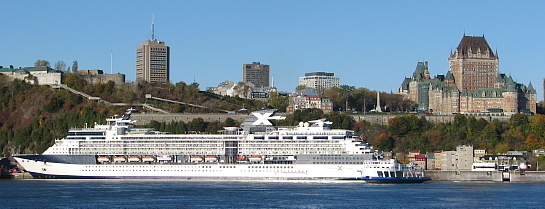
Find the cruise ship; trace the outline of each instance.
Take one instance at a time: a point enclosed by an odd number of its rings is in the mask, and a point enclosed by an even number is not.
[[[423,176],[423,172],[399,163],[393,159],[382,159],[376,150],[350,130],[334,129],[329,128],[332,123],[325,119],[303,122],[294,127],[276,127],[270,121],[286,119],[280,116],[274,116],[275,110],[261,110],[250,113],[240,127],[226,127],[217,134],[196,133],[172,134],[147,128],[137,128],[131,125],[136,121],[130,120],[130,113],[120,117],[115,116],[107,119],[105,125],[96,124],[91,128],[71,128],[65,138],[58,140],[41,155],[19,155],[13,157],[21,166],[35,178],[176,178],[197,179],[204,178],[227,179],[313,179],[362,180],[368,182],[422,182],[430,179]]]

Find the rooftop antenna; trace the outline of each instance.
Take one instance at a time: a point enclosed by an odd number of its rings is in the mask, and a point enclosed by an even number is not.
[[[154,14],[152,14],[152,26],[151,24],[152,33],[151,40],[155,40],[154,31]]]

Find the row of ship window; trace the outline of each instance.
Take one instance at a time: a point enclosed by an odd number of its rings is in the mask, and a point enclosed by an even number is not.
[[[222,140],[229,139],[243,139],[240,137],[215,137],[211,136],[203,137],[183,137],[177,136],[175,137],[171,136],[155,137],[146,136],[145,139],[148,140],[158,139],[162,140],[167,139],[218,139]],[[329,139],[328,136],[266,136],[268,137],[262,136],[254,136],[253,139],[291,139],[289,140],[298,139]],[[68,136],[67,139],[87,139],[83,136],[92,135],[105,135],[102,133],[97,133],[91,134],[87,133],[81,134],[69,134],[69,138]],[[142,140],[142,137],[120,137],[120,139],[125,140]],[[345,139],[345,136],[331,136],[331,139]],[[92,137],[89,139],[105,139],[105,137]],[[73,137],[76,135],[82,136],[83,137]]]
[[[223,143],[213,142],[215,143],[171,143],[173,142],[167,143],[88,143],[87,141],[80,143],[80,147],[92,146],[96,147],[100,146],[105,147],[109,146],[114,147],[139,146],[137,147],[144,146],[153,147],[176,146],[186,146],[197,147],[199,146],[206,147],[223,146]],[[270,142],[263,142],[243,143],[239,143],[238,146],[261,146],[259,145],[266,146],[294,146],[317,145],[341,145],[336,141],[331,141],[323,142],[325,141],[307,142],[297,142],[297,141],[289,143],[284,143],[274,142],[268,141]]]

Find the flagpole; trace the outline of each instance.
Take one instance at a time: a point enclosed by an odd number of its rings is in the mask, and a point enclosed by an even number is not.
[[[111,74],[113,74],[113,52],[111,49],[111,58],[110,62],[111,60],[110,66]]]

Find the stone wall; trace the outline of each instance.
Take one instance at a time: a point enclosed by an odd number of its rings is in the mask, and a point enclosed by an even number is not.
[[[137,125],[143,125],[148,123],[152,120],[163,122],[178,121],[189,122],[197,118],[202,118],[205,122],[218,121],[222,122],[226,119],[230,117],[236,121],[241,122],[247,117],[247,114],[186,114],[184,113],[178,114],[134,114],[130,117],[133,119],[138,120]],[[388,120],[395,117],[400,115],[394,115],[382,114],[380,115],[354,115],[352,116],[355,121],[360,121],[364,120],[374,124],[384,125],[388,125]],[[443,116],[427,115],[425,119],[433,123],[445,123],[450,122],[454,120],[454,116],[448,115]],[[508,116],[482,116],[483,119],[490,121],[497,118],[501,121],[507,121],[511,118]],[[276,115],[286,115],[281,113]]]
[[[545,171],[512,171],[508,172],[496,171],[425,171],[425,176],[429,177],[433,180],[456,181],[500,181],[523,182],[545,182]]]
[[[106,83],[111,80],[112,81],[116,83],[114,84],[121,84],[125,83],[125,74],[96,74],[92,75],[85,75],[84,78],[88,83],[93,84],[102,83]]]
[[[398,116],[402,116],[403,115],[398,115],[382,114],[380,115],[352,115],[353,119],[356,121],[367,121],[374,124],[384,125],[388,125],[388,123],[389,119],[394,118]],[[454,115],[425,115],[426,120],[430,122],[435,124],[440,123],[445,123],[452,122],[454,119]],[[501,121],[508,121],[510,118],[510,116],[471,116],[476,118],[478,118],[476,119],[482,118],[488,121],[493,121],[491,120],[497,119]],[[416,117],[420,117],[422,116],[418,116]],[[470,116],[465,116],[468,117]]]
[[[249,115],[245,114],[132,114],[130,119],[138,121],[134,125],[143,125],[147,124],[151,121],[154,120],[159,122],[163,122],[182,121],[186,123],[198,118],[202,118],[206,122],[212,122],[217,121],[224,122],[227,118],[231,118],[236,121],[241,122]]]

